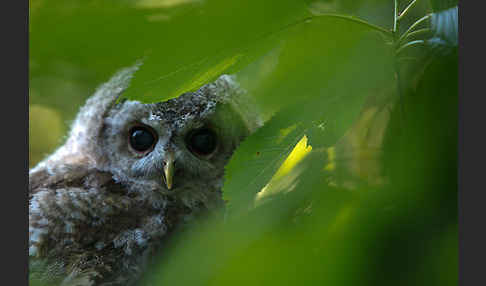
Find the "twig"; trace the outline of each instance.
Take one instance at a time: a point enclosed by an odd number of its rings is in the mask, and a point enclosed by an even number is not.
[[[370,23],[366,21],[356,17],[344,15],[329,13],[323,13],[316,16],[310,17],[309,16],[308,20],[319,17],[333,17],[348,20],[357,23],[363,24],[388,36],[392,36],[392,32],[389,30],[376,25]]]
[[[398,23],[398,0],[394,0],[394,15],[393,28],[393,32],[394,34],[397,33]]]
[[[397,43],[399,43],[403,41],[412,30],[423,22],[429,19],[432,16],[429,14],[425,16],[416,21],[415,23],[410,26],[408,30],[404,33],[402,35],[398,40]]]
[[[418,0],[413,0],[400,14],[397,19],[397,21],[400,21],[407,13],[415,4],[417,1]]]
[[[396,55],[397,55],[403,51],[405,49],[409,47],[413,47],[415,46],[424,44],[426,42],[423,40],[414,40],[416,41],[412,41],[405,44],[398,49],[397,48]]]
[[[419,35],[423,34],[427,34],[430,33],[431,30],[427,28],[423,28],[409,33],[404,37],[402,37],[400,41],[400,38],[398,42],[397,41],[397,46],[398,46],[404,41],[409,38]]]

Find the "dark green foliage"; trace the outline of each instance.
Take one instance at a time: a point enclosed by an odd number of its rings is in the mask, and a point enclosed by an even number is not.
[[[439,11],[448,9],[458,5],[458,0],[429,0],[429,1],[434,12],[438,12]]]

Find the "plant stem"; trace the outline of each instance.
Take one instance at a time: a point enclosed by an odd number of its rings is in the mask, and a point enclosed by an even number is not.
[[[394,34],[397,33],[398,25],[398,20],[399,22],[398,15],[398,0],[394,0],[394,15],[393,30],[392,30]]]
[[[418,0],[414,0],[402,11],[403,12],[399,14],[401,15],[399,15],[397,20],[400,21],[407,13],[415,4],[417,1]]]
[[[419,60],[415,57],[401,57],[396,59],[398,60],[396,61],[415,61]]]
[[[399,43],[404,40],[407,36],[412,30],[423,22],[429,19],[432,16],[429,14],[425,16],[416,21],[415,23],[410,26],[406,32],[402,34],[402,36],[398,39],[397,43]]]
[[[398,49],[397,49],[396,53],[397,55],[405,49],[409,47],[411,47],[424,44],[426,42],[423,40],[417,40],[409,42],[402,46]]]
[[[397,55],[397,50],[395,50],[394,66],[395,72],[396,86],[398,97],[398,103],[400,107],[399,113],[400,115],[400,126],[403,126],[404,118],[404,107],[402,91],[403,90],[402,85],[401,78],[399,61]],[[393,32],[392,30],[394,48],[397,49],[399,40],[399,29],[398,6],[398,0],[394,0],[394,13]],[[402,163],[403,160],[402,157],[403,155],[401,151],[399,159]],[[402,137],[401,127],[399,136]]]
[[[425,34],[429,33],[431,30],[427,28],[422,28],[424,29],[415,30],[417,31],[410,32],[403,37],[400,38],[397,44],[399,45],[400,43],[408,38],[418,35]]]
[[[386,35],[387,36],[392,36],[392,34],[389,30],[376,25],[370,23],[364,20],[360,19],[356,17],[338,14],[328,13],[324,13],[319,15],[310,17],[304,20],[308,20],[319,17],[331,17],[343,19],[351,21],[357,23],[365,25],[368,27],[378,31]]]

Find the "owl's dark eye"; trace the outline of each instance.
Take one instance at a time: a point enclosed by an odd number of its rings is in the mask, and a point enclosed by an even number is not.
[[[190,133],[186,141],[189,149],[194,153],[198,155],[206,156],[212,154],[215,150],[217,146],[217,136],[212,130],[205,128],[199,129]]]
[[[144,152],[150,150],[155,145],[156,139],[155,134],[152,130],[147,127],[143,126],[137,126],[132,128],[129,132],[129,138],[130,146],[135,150],[139,152]]]

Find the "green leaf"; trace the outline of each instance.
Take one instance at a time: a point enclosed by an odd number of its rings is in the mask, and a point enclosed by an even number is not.
[[[357,117],[367,96],[379,92],[381,87],[393,84],[392,72],[392,48],[388,46],[378,32],[365,25],[344,19],[322,16],[288,30],[279,52],[278,62],[273,69],[251,93],[260,104],[271,110],[280,110],[264,126],[242,143],[236,151],[226,169],[225,183],[223,189],[225,199],[229,200],[229,211],[247,209],[251,204],[255,195],[266,185],[303,135],[308,134],[310,144],[314,147],[330,147],[339,140]]]
[[[228,208],[231,210],[235,208],[247,208],[254,198],[255,194],[261,190],[268,182],[304,134],[306,126],[299,122],[294,122],[295,118],[290,117],[284,110],[273,118],[240,145],[226,168],[225,177],[225,184],[223,188],[224,198],[229,201]]]
[[[308,9],[315,15],[331,13],[336,13],[338,14],[352,16],[360,18],[370,23],[383,27],[390,27],[393,22],[393,13],[389,12],[393,10],[393,1],[385,0],[305,0],[308,4]]]
[[[160,101],[175,97],[187,91],[192,91],[213,80],[223,73],[234,73],[243,67],[257,55],[266,52],[268,48],[265,41],[266,37],[308,16],[305,5],[297,1],[259,1],[255,0],[245,1],[240,0],[236,1],[212,0],[197,3],[192,9],[163,21],[153,21],[149,28],[150,45],[146,47],[151,51],[146,57],[145,64],[137,73],[131,86],[124,95],[128,98],[140,100],[146,102]]]
[[[144,65],[137,73],[132,84],[123,96],[145,102],[162,100],[177,96],[182,92],[195,89],[216,78],[222,73],[234,73],[255,55],[244,50],[252,44],[309,15],[305,5],[299,1],[217,0],[179,0],[175,1],[157,0],[114,1],[86,0],[63,1],[59,0],[45,1],[32,1],[29,44],[30,70],[30,78],[56,78],[60,81],[73,80],[89,83],[94,91],[95,86],[105,81],[116,71],[131,64],[137,60],[144,59]],[[263,44],[255,49],[255,53],[266,50],[267,46]]]
[[[209,223],[197,231],[187,233],[172,246],[171,251],[166,253],[150,283],[156,285],[284,285],[289,283],[301,285],[389,285],[389,281],[397,281],[402,285],[457,285],[457,267],[454,269],[457,250],[457,210],[456,141],[453,137],[457,134],[454,103],[457,97],[457,63],[438,59],[428,70],[415,95],[407,97],[405,126],[400,124],[401,115],[398,108],[394,109],[393,132],[402,132],[406,126],[406,136],[391,136],[400,140],[404,148],[388,149],[386,155],[391,164],[386,166],[400,172],[401,181],[395,181],[383,188],[358,188],[351,191],[328,186],[325,172],[320,172],[325,156],[314,150],[293,170],[298,174],[286,192],[280,193],[272,200],[238,217],[228,217],[225,223]],[[292,121],[302,119],[290,108],[279,111],[268,123],[267,130],[261,136],[275,128],[279,133],[289,135],[295,130],[305,130],[300,125],[281,133],[280,126],[292,126]],[[309,112],[310,104],[301,104],[300,114]],[[361,61],[354,61],[358,68],[367,70]],[[364,59],[372,54],[360,48]],[[374,79],[368,72],[365,80]],[[451,270],[445,275],[440,269]],[[407,159],[404,165],[399,155]],[[245,162],[241,161],[241,168],[245,168]]]
[[[458,0],[429,0],[431,6],[434,12],[445,10],[458,5]]]

